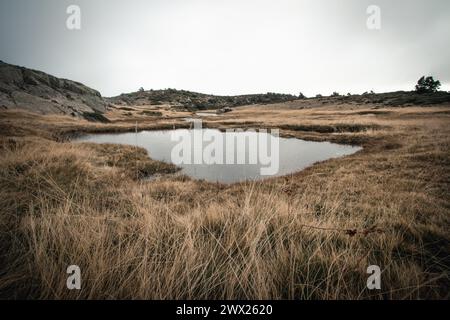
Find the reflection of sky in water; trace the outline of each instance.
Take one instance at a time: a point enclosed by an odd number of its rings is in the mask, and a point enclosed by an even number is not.
[[[323,161],[328,159],[353,154],[362,148],[325,142],[313,142],[292,138],[279,138],[279,169],[276,176],[281,176],[299,171],[316,162]],[[171,156],[172,148],[179,143],[171,140],[173,130],[166,130],[164,131],[144,131],[137,133],[101,134],[93,134],[85,136],[76,140],[82,142],[109,143],[136,145],[145,148],[148,152],[150,157],[156,160],[167,162],[171,162]],[[246,180],[253,180],[267,178],[271,176],[262,176],[260,173],[260,167],[267,167],[270,165],[263,165],[259,164],[185,164],[180,165],[183,173],[197,179],[203,179],[214,182],[217,181],[228,183],[236,182]],[[208,132],[221,135],[223,139],[223,146],[226,147],[226,140],[241,134],[249,134],[247,133],[240,133],[222,132],[212,129],[200,129],[202,133]],[[235,158],[238,153],[245,152],[247,161],[249,158],[249,141],[247,140],[245,145],[240,147],[235,141],[234,146],[234,152]],[[252,133],[259,138],[265,138],[261,135],[266,135],[266,141],[270,141],[267,133],[259,132],[261,133]],[[189,130],[192,137],[196,130]],[[206,146],[212,142],[204,142],[203,147]],[[223,152],[225,162],[226,149]],[[194,153],[192,150],[192,158]]]

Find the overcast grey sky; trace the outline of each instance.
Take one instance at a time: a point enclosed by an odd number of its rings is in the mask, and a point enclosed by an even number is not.
[[[450,0],[287,0],[268,1],[262,0],[0,0],[0,60],[44,71],[57,76],[79,81],[98,90],[105,96],[117,95],[123,92],[135,91],[142,86],[146,89],[173,88],[216,94],[235,94],[277,92],[297,94],[301,91],[307,95],[328,94],[334,91],[358,93],[371,90],[377,91],[410,90],[421,75],[432,75],[442,81],[444,90],[450,90]],[[81,30],[66,29],[66,7],[76,3],[81,9]],[[381,7],[381,30],[369,30],[366,25],[368,6],[373,4]]]

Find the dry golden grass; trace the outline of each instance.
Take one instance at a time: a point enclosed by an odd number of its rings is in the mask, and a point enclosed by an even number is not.
[[[287,127],[282,134],[317,140],[352,141],[364,145],[364,150],[354,155],[317,164],[297,174],[259,182],[224,185],[195,181],[179,175],[165,174],[152,181],[138,180],[135,173],[173,172],[173,168],[147,159],[143,151],[124,146],[79,144],[58,141],[75,132],[132,130],[136,120],[118,119],[109,124],[93,124],[63,117],[39,116],[13,111],[0,113],[0,236],[0,296],[4,298],[50,298],[235,299],[368,299],[449,299],[450,246],[449,221],[450,144],[449,107],[372,109],[353,106],[328,106],[312,109],[296,109],[295,102],[290,104],[262,107],[245,107],[206,123],[210,127],[249,126]],[[72,264],[80,265],[82,272],[82,291],[69,291],[66,287],[66,267]],[[382,268],[382,291],[366,289],[366,269],[373,263]],[[184,123],[170,118],[140,120],[140,128],[163,128]],[[346,230],[357,230],[351,237]],[[363,233],[373,229],[380,232]]]

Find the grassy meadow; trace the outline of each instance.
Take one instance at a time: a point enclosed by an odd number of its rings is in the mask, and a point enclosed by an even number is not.
[[[271,105],[239,107],[224,116],[205,118],[204,125],[213,128],[280,128],[283,136],[361,145],[363,150],[351,156],[325,161],[292,175],[260,181],[227,185],[193,180],[178,173],[176,167],[149,159],[145,150],[131,146],[103,145],[70,142],[71,137],[87,132],[113,132],[188,126],[182,119],[191,114],[158,107],[153,115],[142,113],[143,107],[110,110],[106,115],[112,122],[101,124],[64,116],[45,116],[14,110],[0,111],[0,298],[13,299],[383,299],[448,299],[450,284],[450,105],[394,108],[374,105],[326,104],[308,109],[304,100]],[[72,264],[80,265],[82,275],[82,290],[68,290],[66,268]],[[368,290],[366,268],[374,264],[381,266],[381,290]]]

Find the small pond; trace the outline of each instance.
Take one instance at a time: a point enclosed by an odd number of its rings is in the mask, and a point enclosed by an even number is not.
[[[75,139],[76,142],[108,143],[118,144],[135,145],[146,149],[151,158],[157,160],[175,164],[182,168],[180,172],[196,179],[202,179],[212,182],[232,183],[248,180],[256,180],[295,173],[317,162],[353,154],[361,149],[361,147],[336,144],[328,142],[314,142],[293,138],[278,138],[275,144],[275,136],[264,132],[224,132],[214,129],[203,129],[186,129],[151,131],[143,131],[136,133],[91,134]],[[189,152],[191,161],[185,161],[181,164],[179,159],[174,161],[173,153],[174,147],[180,149],[181,137],[188,139],[192,138]],[[211,142],[221,140],[221,143],[213,145],[217,148],[211,148]],[[256,159],[250,160],[257,150]],[[177,154],[184,156],[185,151]],[[173,136],[177,136],[179,140],[174,140]],[[200,154],[200,160],[194,158]],[[269,173],[264,173],[264,167]],[[236,142],[241,138],[242,143]],[[260,148],[265,144],[267,148]],[[220,157],[224,161],[217,161]],[[203,137],[209,137],[207,141]],[[193,143],[200,140],[200,143]]]

